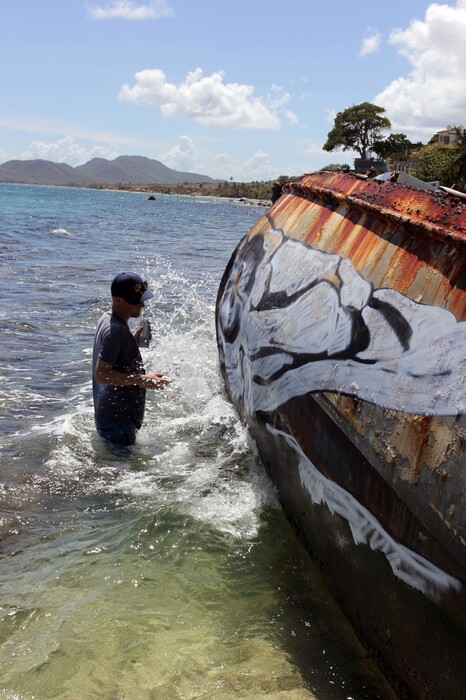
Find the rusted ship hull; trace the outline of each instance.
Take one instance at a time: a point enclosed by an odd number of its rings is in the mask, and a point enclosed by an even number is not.
[[[330,586],[357,629],[386,666],[415,696],[425,698],[463,698],[466,685],[466,284],[466,205],[457,199],[388,182],[358,179],[350,175],[315,173],[294,184],[253,227],[235,250],[221,282],[217,303],[217,334],[221,368],[230,397],[251,431],[270,476],[276,484],[286,513],[318,560]]]

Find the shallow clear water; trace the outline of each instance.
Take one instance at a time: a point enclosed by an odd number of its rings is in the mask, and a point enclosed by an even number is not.
[[[224,200],[161,196],[151,203],[144,194],[73,189],[0,185],[0,308],[2,385],[0,391],[1,456],[0,499],[0,698],[120,699],[257,698],[303,699],[389,698],[390,691],[356,642],[320,580],[318,572],[287,523],[247,433],[224,394],[218,370],[213,307],[221,275],[234,247],[264,210]],[[174,381],[164,392],[149,393],[145,421],[135,449],[111,453],[94,433],[90,376],[91,349],[96,321],[109,304],[109,280],[122,269],[139,271],[156,293],[144,312],[154,328],[151,348],[143,351],[147,371],[164,370]]]

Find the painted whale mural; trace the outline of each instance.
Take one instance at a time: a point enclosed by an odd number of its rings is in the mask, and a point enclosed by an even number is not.
[[[216,316],[220,364],[228,394],[251,431],[270,476],[276,484],[285,511],[320,564],[331,589],[346,610],[358,632],[379,655],[385,666],[418,698],[465,697],[466,670],[466,205],[457,199],[391,182],[363,179],[350,175],[315,173],[293,184],[240,242],[225,271],[218,294]]]

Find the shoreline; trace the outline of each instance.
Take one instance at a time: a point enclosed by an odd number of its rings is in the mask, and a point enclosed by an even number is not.
[[[82,186],[91,189],[102,189],[112,191],[119,191],[136,192],[151,195],[176,195],[228,199],[232,201],[240,201],[246,204],[253,204],[265,206],[270,206],[272,202],[272,192],[274,181],[256,183],[203,183],[149,184],[151,185],[125,183],[111,184],[111,183]]]
[[[110,183],[89,185],[85,184],[64,184],[17,182],[0,182],[0,185],[9,185],[35,187],[56,187],[74,189],[90,189],[108,191],[119,191],[123,192],[149,195],[146,199],[156,199],[156,196],[169,195],[188,197],[213,198],[223,199],[247,205],[262,206],[268,207],[272,205],[271,191],[273,183],[257,183],[265,189],[264,196],[253,196],[259,194],[253,183],[250,191],[247,183],[228,183],[228,191],[219,188],[219,183],[211,184],[200,183],[180,184],[155,184],[147,185],[143,184],[121,183],[116,184]]]

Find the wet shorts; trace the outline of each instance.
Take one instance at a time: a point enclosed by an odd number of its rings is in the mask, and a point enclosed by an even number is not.
[[[116,445],[123,446],[133,445],[136,441],[136,427],[132,424],[111,424],[97,427],[97,431],[101,437]]]

